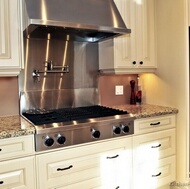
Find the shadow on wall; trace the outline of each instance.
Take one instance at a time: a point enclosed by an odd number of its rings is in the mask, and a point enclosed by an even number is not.
[[[134,86],[137,86],[137,75],[133,74],[135,75],[100,75],[99,77],[98,88],[100,95],[100,101],[101,105],[105,106],[120,105],[125,104],[129,104],[130,102],[130,96],[131,92],[130,83],[131,80],[135,80],[136,81],[136,85]],[[115,95],[115,86],[118,85],[123,85],[123,90],[124,94],[122,95]]]
[[[0,116],[4,116],[17,115],[19,114],[19,100],[18,83],[18,78],[16,77],[0,77],[0,112]]]

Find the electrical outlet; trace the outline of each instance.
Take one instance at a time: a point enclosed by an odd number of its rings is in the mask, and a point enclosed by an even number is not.
[[[117,85],[119,86],[115,86],[115,95],[123,95],[123,85]]]

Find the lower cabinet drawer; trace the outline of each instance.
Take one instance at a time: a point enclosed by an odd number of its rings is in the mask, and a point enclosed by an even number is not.
[[[134,189],[140,189],[138,188],[145,189],[156,189],[162,186],[168,185],[168,187],[171,182],[175,181],[176,169],[176,158],[175,156],[171,156],[171,157],[164,158],[160,160],[159,160],[153,164],[151,162],[147,162],[142,164],[135,164],[134,167]]]
[[[150,161],[155,159],[159,159],[174,155],[175,155],[176,151],[176,130],[174,127],[173,129],[165,130],[157,132],[150,133],[136,136],[133,137],[133,148],[135,161],[137,161],[141,162],[146,161],[150,158]]]
[[[33,157],[24,157],[26,158],[21,158],[13,160],[6,161],[0,162],[0,188],[3,189],[35,189],[34,169],[34,162],[35,158]]]
[[[30,155],[34,154],[34,136],[32,135],[28,135],[26,136],[18,137],[5,139],[1,139],[0,142],[0,161],[4,160],[11,159],[18,157],[20,157],[26,155]]]
[[[38,189],[76,189],[80,188],[83,189],[89,189],[91,188],[96,189],[100,188],[105,189],[113,189],[117,188],[128,189],[132,189],[132,137],[126,138],[123,139],[119,139],[115,141],[104,142],[87,146],[73,148],[50,153],[51,154],[43,154],[37,155],[36,160],[37,165]]]
[[[151,118],[149,118],[139,119],[135,120],[134,125],[134,133],[137,134],[144,134],[146,133],[158,131],[166,129],[174,128],[176,123],[176,115],[172,115],[168,116],[169,115],[165,116],[159,116]]]

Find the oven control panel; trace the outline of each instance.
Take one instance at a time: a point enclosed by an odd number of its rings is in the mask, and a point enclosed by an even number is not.
[[[110,121],[96,122],[84,124],[80,124],[73,126],[63,127],[57,128],[57,130],[45,133],[35,134],[35,145],[36,151],[42,151],[52,149],[60,148],[68,146],[86,143],[90,142],[94,142],[100,140],[110,139],[112,138],[125,136],[134,134],[134,120],[131,120],[124,119],[120,120],[114,120]]]

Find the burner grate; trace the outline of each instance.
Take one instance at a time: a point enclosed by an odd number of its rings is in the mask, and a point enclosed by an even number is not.
[[[97,105],[97,106],[80,107],[74,108],[66,108],[55,110],[52,111],[45,114],[33,114],[23,113],[23,117],[24,116],[36,125],[48,124],[52,123],[65,122],[70,121],[87,119],[92,118],[97,118],[111,116],[127,114],[127,112],[125,111],[114,109]]]

